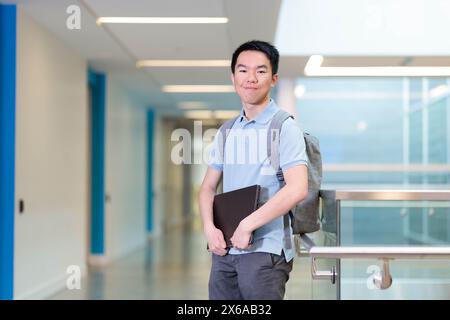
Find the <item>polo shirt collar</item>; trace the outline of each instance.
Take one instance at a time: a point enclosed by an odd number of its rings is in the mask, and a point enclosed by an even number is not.
[[[279,109],[273,99],[270,99],[269,103],[254,119],[250,120],[260,124],[266,124],[269,120],[273,119],[272,118],[278,110]],[[242,108],[240,114],[240,120],[238,121],[242,122],[245,118],[244,112],[244,108]]]

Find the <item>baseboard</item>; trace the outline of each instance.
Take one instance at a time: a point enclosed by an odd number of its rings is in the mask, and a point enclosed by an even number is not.
[[[88,265],[94,267],[103,267],[109,264],[109,260],[107,256],[105,255],[100,255],[92,254],[88,256]]]
[[[13,296],[15,300],[45,300],[61,291],[66,289],[67,284],[68,274],[64,273],[39,285],[31,290],[26,291],[28,292]],[[87,270],[86,266],[80,266],[82,278],[86,276]]]

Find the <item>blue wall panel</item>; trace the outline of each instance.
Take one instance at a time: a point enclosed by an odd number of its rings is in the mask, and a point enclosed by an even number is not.
[[[91,108],[90,112],[91,116],[91,234],[91,254],[101,255],[105,253],[105,238],[104,240],[105,221],[105,142],[106,90],[106,75],[89,71],[88,78],[91,94]]]
[[[148,110],[147,113],[147,180],[147,232],[152,232],[153,228],[153,152],[154,130],[154,110]]]
[[[13,299],[14,279],[14,191],[15,154],[15,95],[16,73],[16,5],[0,5],[0,299]]]

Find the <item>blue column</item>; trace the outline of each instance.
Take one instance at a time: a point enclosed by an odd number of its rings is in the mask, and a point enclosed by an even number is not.
[[[150,109],[147,112],[147,180],[147,233],[152,232],[153,228],[153,149],[154,143],[153,145],[154,139],[154,111]]]
[[[104,216],[105,206],[105,120],[106,110],[105,106],[106,88],[106,75],[89,71],[88,76],[89,84],[91,91],[91,108],[90,112],[91,118],[91,228],[90,232],[91,238],[91,254],[98,255],[103,255],[105,252],[105,242],[104,238],[105,222]]]
[[[16,5],[0,5],[0,300],[13,299],[14,279],[14,189],[15,164],[15,94],[16,72]]]

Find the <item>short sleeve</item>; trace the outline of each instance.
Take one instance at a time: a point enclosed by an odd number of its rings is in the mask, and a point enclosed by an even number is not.
[[[302,130],[298,124],[294,119],[290,118],[283,123],[281,130],[280,139],[280,166],[283,172],[290,168],[299,165],[308,165],[308,160],[304,138]]]
[[[220,130],[218,130],[213,141],[212,147],[211,147],[208,165],[209,166],[214,169],[218,171],[222,171],[223,169],[223,161],[220,156],[219,147],[219,142]]]

